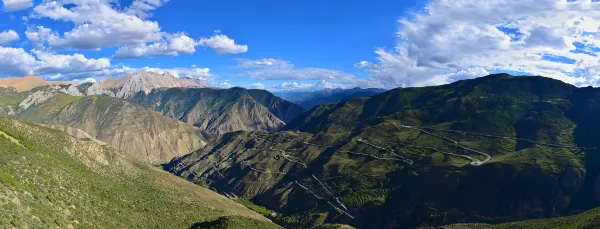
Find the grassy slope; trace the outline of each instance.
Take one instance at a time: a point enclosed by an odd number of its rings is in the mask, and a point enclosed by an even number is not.
[[[577,215],[572,216],[548,219],[531,220],[493,225],[483,224],[456,224],[439,227],[445,229],[537,229],[541,228],[548,229],[591,229],[600,228],[600,207]]]
[[[177,161],[190,166],[176,173],[192,179],[190,170],[212,181],[214,186],[247,198],[283,214],[286,225],[301,226],[316,219],[310,215],[325,214],[329,222],[350,223],[357,226],[386,227],[414,227],[420,225],[440,225],[452,222],[486,222],[493,223],[565,215],[572,211],[587,208],[576,201],[589,202],[594,198],[593,184],[596,152],[536,145],[512,140],[460,134],[442,131],[431,131],[455,140],[466,146],[493,155],[492,161],[479,167],[469,166],[469,160],[421,148],[410,147],[405,144],[435,147],[441,151],[467,155],[483,160],[482,156],[462,150],[439,138],[401,127],[402,124],[431,126],[442,129],[451,129],[530,139],[534,141],[591,147],[597,146],[591,137],[598,134],[594,118],[600,109],[592,109],[598,96],[591,92],[587,95],[571,85],[542,77],[511,77],[503,74],[436,87],[397,89],[371,97],[350,100],[319,106],[286,125],[287,130],[276,133],[254,133],[273,143],[258,139],[247,133],[237,133],[224,137],[205,150],[201,150]],[[326,202],[317,200],[293,183],[298,181],[307,186],[318,187],[311,174],[324,180],[359,219],[352,221],[332,210]],[[416,162],[411,167],[396,161],[377,160],[342,152],[349,151],[389,158],[390,154],[358,142],[360,137],[380,146],[396,150]],[[281,157],[279,149],[308,165],[308,170]],[[307,146],[301,141],[334,146],[330,148]],[[250,168],[286,173],[284,175],[255,171]],[[219,172],[215,172],[211,164],[213,160],[217,160]],[[584,193],[587,187],[591,187],[589,194]],[[310,132],[298,134],[296,130]]]
[[[0,134],[0,224],[21,228],[25,227],[98,228],[187,228],[197,222],[213,221],[223,216],[234,215],[249,217],[265,222],[265,218],[222,196],[149,166],[136,162],[131,158],[118,153],[109,148],[98,145],[90,141],[77,140],[61,132],[5,118],[0,118],[0,130],[18,141],[18,145]],[[256,225],[271,225],[260,223],[256,221]]]

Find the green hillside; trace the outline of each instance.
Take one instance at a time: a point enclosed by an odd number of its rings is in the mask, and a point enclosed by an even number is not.
[[[92,141],[78,140],[61,132],[31,124],[0,117],[0,225],[17,228],[188,228],[200,222],[214,222],[225,216],[241,216],[236,224],[245,224],[247,228],[259,228],[276,227],[266,219],[235,202],[201,187],[139,162],[132,158],[107,147],[99,145]]]
[[[281,214],[276,221],[290,228],[310,227],[326,223],[350,224],[359,228],[411,228],[421,226],[437,226],[462,222],[497,223],[562,216],[598,206],[596,180],[600,175],[600,160],[597,148],[600,125],[596,120],[600,113],[600,89],[578,88],[556,80],[540,77],[516,77],[500,74],[434,87],[396,89],[368,98],[353,99],[316,107],[292,121],[281,132],[238,132],[225,135],[205,148],[172,161],[166,169],[187,179],[209,183],[224,193],[235,194]]]

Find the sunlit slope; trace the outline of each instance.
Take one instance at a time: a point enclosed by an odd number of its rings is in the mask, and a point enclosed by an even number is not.
[[[125,153],[129,154],[142,161],[150,163],[160,163],[169,161],[174,157],[183,155],[204,146],[207,136],[200,129],[171,118],[166,117],[157,112],[121,99],[102,95],[80,96],[73,96],[61,92],[62,88],[51,86],[36,88],[26,93],[18,93],[14,91],[7,91],[0,95],[0,115],[11,117],[30,122],[44,124],[54,124],[65,125],[85,132],[92,137],[102,141]]]
[[[0,225],[19,228],[48,228],[52,227],[67,228],[187,228],[198,222],[212,222],[223,216],[241,216],[255,219],[267,225],[273,225],[263,217],[224,197],[157,169],[138,162],[134,159],[107,147],[99,145],[92,141],[78,140],[62,132],[6,118],[0,118]]]

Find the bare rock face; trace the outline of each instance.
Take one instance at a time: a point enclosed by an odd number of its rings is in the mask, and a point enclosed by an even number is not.
[[[101,82],[95,82],[93,83],[88,83],[82,84],[77,87],[79,92],[83,95],[106,95],[110,96],[115,97],[115,96],[114,92],[110,91],[110,90],[103,87]]]
[[[168,73],[159,74],[153,72],[141,71],[133,75],[126,77],[122,80],[108,85],[115,91],[116,91],[115,96],[119,98],[129,99],[139,92],[149,93],[152,89],[161,88],[202,88],[209,87],[208,84],[199,80],[187,78],[178,78]]]
[[[77,87],[77,86],[72,84],[70,85],[69,85],[60,89],[60,91],[66,94],[74,96],[82,96],[83,94]]]
[[[30,95],[20,103],[19,104],[19,108],[22,109],[27,109],[32,106],[45,102],[54,97],[55,93],[55,91],[51,89],[52,90],[40,90],[35,92]]]
[[[81,130],[94,138],[107,143],[115,148],[127,153],[141,161],[152,163],[166,162],[175,157],[186,154],[205,145],[205,140],[200,130],[192,126],[164,116],[161,114],[130,103],[126,101],[105,96],[89,96],[70,104],[61,109],[49,123],[64,125]]]
[[[174,76],[169,73],[158,73],[145,71],[141,71],[135,74],[116,79],[112,78],[108,78],[99,82],[89,83],[83,84],[78,86],[78,90],[84,95],[106,95],[119,98],[128,99],[132,98],[136,94],[140,92],[149,93],[151,90],[159,88],[203,88],[210,87],[210,85],[202,80],[190,78],[179,78]],[[75,95],[76,93],[70,94]]]

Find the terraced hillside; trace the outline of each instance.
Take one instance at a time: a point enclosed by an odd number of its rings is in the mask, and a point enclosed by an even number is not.
[[[300,115],[305,110],[297,105],[283,100],[264,90],[251,90],[240,88],[223,89],[203,88],[167,88],[153,90],[148,93],[139,93],[130,100],[133,102],[151,108],[169,117],[175,118],[213,134],[220,135],[229,132],[242,130],[251,131],[255,130],[274,131],[279,130],[288,121]]]
[[[310,227],[326,223],[345,223],[361,228],[409,228],[469,222],[495,223],[562,216],[600,206],[600,191],[595,184],[600,174],[598,143],[600,125],[595,119],[600,113],[600,89],[580,88],[544,77],[516,77],[500,74],[434,87],[396,89],[368,98],[353,99],[317,107],[292,121],[281,132],[238,132],[227,134],[205,148],[172,161],[166,169],[187,179],[209,183],[224,193],[249,199],[281,214],[276,221],[290,228]]]
[[[144,164],[111,148],[97,144],[93,141],[78,140],[62,132],[27,123],[0,117],[0,225],[12,228],[189,228],[195,225],[214,225],[224,221],[237,228],[279,228],[267,219],[232,201],[209,190],[190,183],[158,169]],[[238,220],[225,220],[231,217]]]
[[[91,96],[71,96],[60,91],[65,87],[51,86],[34,89],[28,92],[7,94],[0,97],[0,104],[4,103],[4,108],[0,109],[0,115],[12,117],[31,122],[43,124],[54,124],[65,125],[83,131],[90,136],[106,143],[144,162],[153,163],[167,162],[174,157],[184,155],[205,145],[205,140],[212,138],[199,129],[192,126],[164,116],[159,113],[128,102],[124,100],[106,96],[95,95]]]

